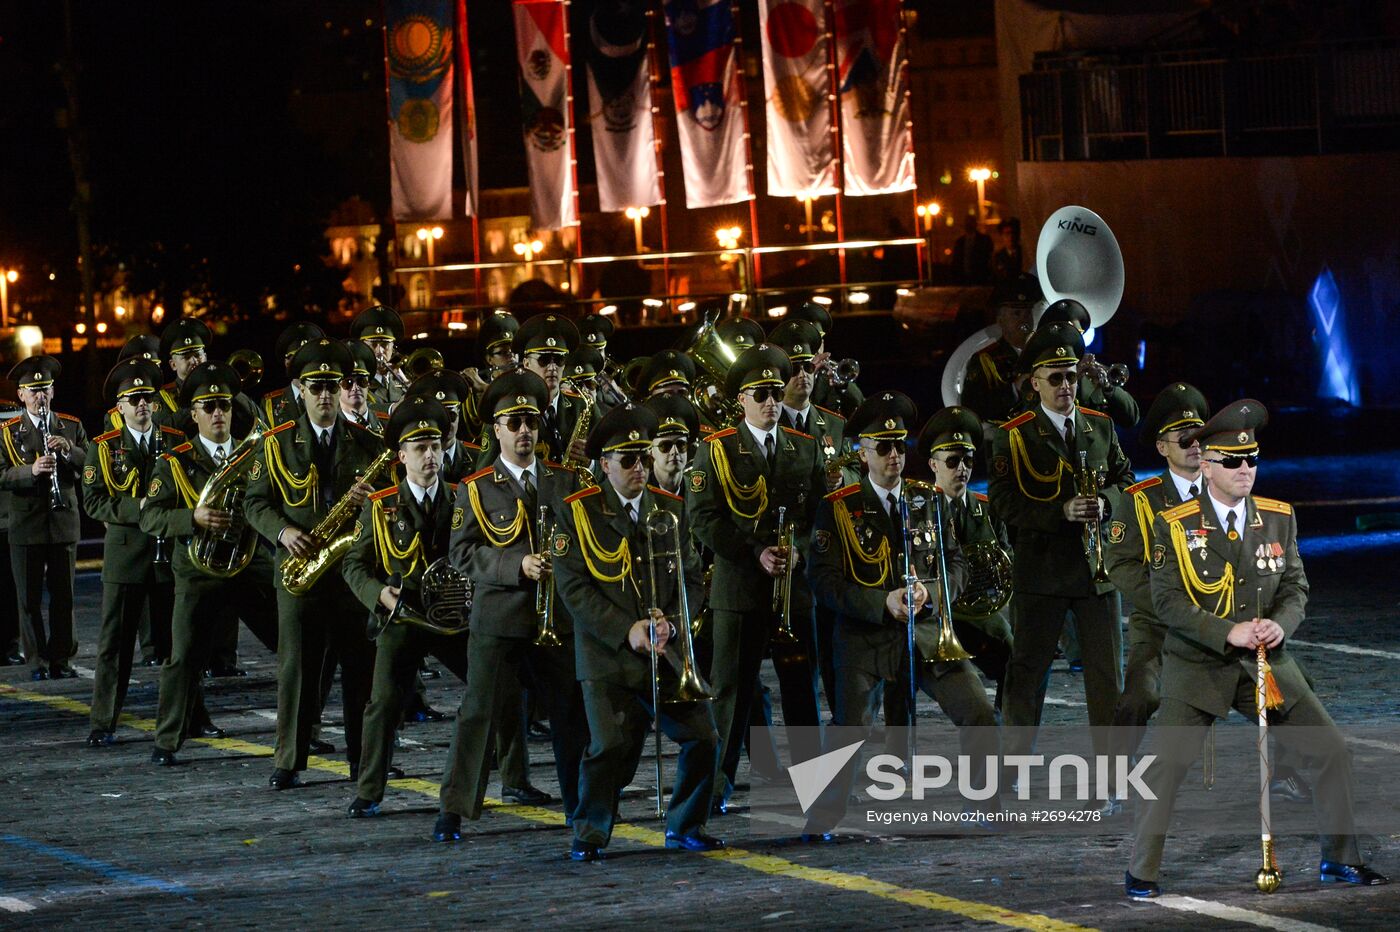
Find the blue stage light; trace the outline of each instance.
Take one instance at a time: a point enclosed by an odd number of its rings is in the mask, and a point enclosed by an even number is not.
[[[1345,316],[1339,288],[1329,267],[1324,266],[1311,289],[1308,300],[1316,326],[1317,340],[1323,355],[1322,377],[1317,394],[1320,399],[1336,399],[1354,405],[1360,404],[1359,389],[1356,381],[1352,356],[1345,333]]]

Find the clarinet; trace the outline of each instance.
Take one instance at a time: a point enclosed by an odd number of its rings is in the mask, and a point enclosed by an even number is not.
[[[157,565],[168,565],[170,562],[169,541],[164,535],[155,537],[153,563]],[[163,439],[161,431],[158,425],[152,424],[151,462],[153,467],[156,459],[163,453]]]
[[[39,400],[40,413],[39,420],[40,456],[49,455],[49,440],[51,436],[49,425],[50,410],[46,399],[41,396]],[[63,499],[57,465],[56,463],[54,471],[50,473],[49,507],[51,511],[65,510],[67,506]]]

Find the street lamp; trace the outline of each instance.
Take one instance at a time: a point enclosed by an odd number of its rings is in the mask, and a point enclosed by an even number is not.
[[[732,251],[738,248],[738,244],[742,233],[741,227],[736,226],[716,228],[715,233],[717,241],[722,249],[726,251]]]
[[[985,205],[985,183],[993,176],[990,169],[983,167],[970,169],[968,175],[970,181],[976,182],[978,195],[978,218],[979,228],[984,225],[986,220]]]
[[[434,251],[435,242],[443,237],[444,233],[443,227],[436,225],[432,227],[419,227],[416,232],[417,238],[426,244],[429,269],[429,306],[431,306],[435,295],[435,271],[431,268],[435,266]]]
[[[804,205],[805,217],[805,223],[801,230],[807,234],[808,243],[814,242],[814,234],[815,230],[812,218],[812,205],[816,197],[807,193],[796,198]]]
[[[16,269],[7,269],[0,277],[0,326],[9,327],[8,290],[8,286],[17,282],[19,275]]]
[[[628,207],[625,211],[626,217],[633,221],[636,253],[644,253],[643,232],[643,220],[650,214],[649,207],[641,207]]]
[[[526,278],[533,278],[532,261],[543,249],[543,244],[540,240],[536,239],[528,242],[516,242],[513,247],[516,254],[521,256],[526,265]]]
[[[941,204],[936,201],[931,201],[926,204],[917,204],[916,211],[918,217],[922,219],[924,232],[929,237],[928,260],[928,270],[929,280],[932,282],[937,251],[934,218],[941,214]]]

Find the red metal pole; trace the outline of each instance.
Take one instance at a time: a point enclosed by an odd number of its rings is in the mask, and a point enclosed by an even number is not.
[[[756,203],[756,190],[754,172],[750,123],[747,104],[746,82],[743,75],[741,15],[739,2],[731,2],[731,14],[733,18],[735,31],[734,48],[736,71],[736,78],[740,86],[740,110],[743,121],[743,133],[746,161],[746,175],[749,189],[750,239],[752,248],[760,247],[760,242]],[[761,270],[760,257],[752,254],[753,274],[754,281],[749,286],[755,290],[761,287]]]

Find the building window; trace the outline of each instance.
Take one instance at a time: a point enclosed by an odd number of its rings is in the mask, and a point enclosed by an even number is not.
[[[410,300],[411,306],[417,309],[426,309],[430,307],[430,296],[427,278],[421,274],[417,274],[412,278],[410,288]]]

